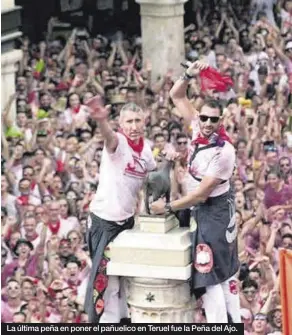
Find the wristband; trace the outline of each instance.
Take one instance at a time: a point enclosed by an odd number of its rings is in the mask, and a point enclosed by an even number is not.
[[[184,74],[179,78],[184,81],[188,81],[194,78],[193,77],[193,76],[188,75],[185,71]]]
[[[173,211],[171,207],[170,203],[166,203],[165,206],[165,214],[171,214]]]

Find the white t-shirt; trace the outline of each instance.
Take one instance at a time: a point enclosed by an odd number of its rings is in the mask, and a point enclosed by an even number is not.
[[[89,207],[92,213],[108,221],[122,221],[127,219],[134,215],[137,203],[138,195],[142,187],[143,182],[149,171],[155,170],[156,164],[150,147],[145,140],[144,147],[140,155],[134,151],[128,144],[126,137],[118,132],[117,134],[119,143],[116,151],[112,154],[107,151],[105,146],[103,150],[100,170],[99,185],[96,193]]]
[[[229,142],[225,141],[222,147],[218,146],[213,148],[209,148],[205,150],[199,151],[192,162],[190,168],[190,172],[193,174],[187,173],[186,176],[186,184],[188,193],[193,191],[199,186],[200,182],[194,179],[193,176],[197,178],[201,179],[205,176],[215,177],[219,179],[226,180],[226,182],[217,186],[210,195],[210,197],[218,196],[225,193],[229,190],[230,186],[230,179],[233,173],[235,165],[236,158],[235,151],[234,147]],[[193,139],[196,138],[199,130],[198,126],[195,121],[192,126],[193,126]],[[194,151],[194,147],[192,147],[189,152],[188,162],[189,161]],[[198,148],[206,146],[200,144]]]
[[[70,124],[74,121],[79,125],[81,125],[87,122],[88,116],[89,115],[86,107],[82,105],[81,105],[80,109],[78,113],[75,113],[69,108],[64,111],[65,122],[66,124]]]
[[[77,225],[73,222],[69,221],[70,220],[60,218],[60,228],[57,234],[57,236],[60,238],[58,239],[67,238],[67,234],[72,230],[78,229],[79,227],[79,225]],[[50,230],[51,229],[47,229],[46,239],[46,243],[51,238],[52,234]]]

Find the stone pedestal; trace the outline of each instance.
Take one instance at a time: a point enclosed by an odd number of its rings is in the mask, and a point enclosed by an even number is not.
[[[133,323],[192,323],[194,315],[194,301],[190,296],[190,292],[188,280],[191,275],[191,247],[190,234],[188,228],[178,228],[176,219],[173,215],[166,218],[154,216],[141,216],[133,229],[124,231],[114,240],[110,246],[111,261],[107,264],[107,274],[128,277],[129,286],[127,294],[128,298],[128,302],[131,307],[131,318]],[[156,221],[157,227],[154,226]]]
[[[184,10],[184,4],[187,0],[136,0],[140,5],[142,39],[143,59],[144,63],[148,58],[152,65],[153,80],[156,80],[158,76],[165,75],[168,69],[173,69],[175,77],[182,73],[182,69],[180,63],[185,59],[184,36],[184,24],[183,20]]]
[[[131,307],[131,319],[132,323],[193,323],[194,307],[194,301],[190,299],[189,290],[189,284],[184,281],[179,281],[164,279],[134,278],[130,281],[129,294],[129,298],[128,302]]]

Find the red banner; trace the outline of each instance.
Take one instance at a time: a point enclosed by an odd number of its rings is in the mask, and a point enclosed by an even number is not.
[[[280,249],[280,282],[281,300],[282,308],[283,330],[283,335],[292,335],[292,250]]]

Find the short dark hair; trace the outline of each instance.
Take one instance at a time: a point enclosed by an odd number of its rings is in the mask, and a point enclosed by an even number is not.
[[[155,142],[157,138],[162,137],[164,138],[164,134],[160,132],[154,135],[154,140]]]
[[[217,100],[213,99],[206,99],[202,107],[205,106],[216,109],[219,109],[220,113],[220,117],[223,113],[223,108],[221,102]]]
[[[175,129],[179,129],[181,133],[182,129],[182,128],[181,124],[175,121],[171,122],[170,122],[168,126],[168,128],[169,132],[170,132]]]
[[[27,178],[23,178],[21,179],[20,179],[18,184],[23,183],[21,182],[26,181],[30,182],[31,181]]]
[[[254,272],[254,273],[258,273],[260,277],[262,277],[262,273],[261,273],[260,269],[256,268],[254,268],[250,270],[249,273]]]
[[[179,133],[176,137],[176,141],[177,141],[181,138],[188,138],[188,136],[184,133],[180,132],[182,133]]]
[[[65,264],[65,266],[66,268],[68,264],[71,263],[76,263],[79,268],[81,268],[81,263],[77,257],[73,255],[72,255],[70,256],[69,256]]]
[[[248,278],[244,280],[242,284],[242,289],[244,290],[245,288],[254,287],[257,291],[258,289],[258,284],[253,280]]]
[[[27,169],[29,169],[34,170],[32,166],[28,165],[26,165],[23,167],[23,171]]]
[[[238,102],[237,98],[231,98],[227,101],[226,106],[227,108],[229,105],[235,103],[233,104],[238,104]]]

